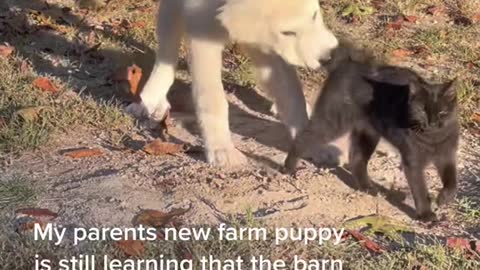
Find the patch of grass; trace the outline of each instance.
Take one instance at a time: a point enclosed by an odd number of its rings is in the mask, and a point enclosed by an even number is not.
[[[479,205],[471,199],[467,197],[465,197],[458,200],[456,205],[459,213],[467,222],[472,223],[478,222],[479,219],[480,221],[480,205]]]
[[[0,90],[0,116],[5,123],[0,128],[0,151],[11,152],[33,149],[47,142],[53,132],[62,130],[69,131],[78,126],[93,127],[110,131],[125,129],[132,124],[132,120],[122,113],[117,105],[112,101],[98,101],[89,96],[81,97],[72,91],[70,86],[61,83],[51,78],[62,89],[60,93],[52,95],[35,88],[32,83],[37,74],[29,72],[25,73],[19,72],[19,66],[22,60],[17,58],[12,60],[0,59]],[[47,109],[38,112],[38,118],[34,121],[26,121],[15,115],[20,108],[43,106]]]
[[[0,181],[0,209],[9,208],[14,207],[18,205],[27,205],[31,203],[36,198],[36,194],[34,189],[31,184],[24,180],[20,178],[14,178],[16,179],[5,181]]]

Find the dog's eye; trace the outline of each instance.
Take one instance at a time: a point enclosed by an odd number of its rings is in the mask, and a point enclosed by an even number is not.
[[[293,31],[282,31],[281,34],[287,36],[293,36],[293,37],[297,35],[297,33]]]

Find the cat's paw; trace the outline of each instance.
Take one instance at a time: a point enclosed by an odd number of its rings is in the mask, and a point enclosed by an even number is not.
[[[437,205],[439,206],[443,206],[448,204],[454,200],[456,192],[456,189],[451,189],[443,188],[440,192],[437,198]]]

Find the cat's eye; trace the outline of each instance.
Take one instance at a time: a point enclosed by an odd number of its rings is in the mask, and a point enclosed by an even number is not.
[[[294,37],[298,34],[297,33],[293,31],[282,31],[281,34],[285,36],[289,36]]]

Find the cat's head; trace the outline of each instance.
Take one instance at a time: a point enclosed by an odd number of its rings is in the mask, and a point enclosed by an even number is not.
[[[421,80],[411,82],[409,86],[410,90],[410,116],[414,127],[423,130],[428,130],[441,128],[451,123],[457,122],[457,108],[456,79],[450,81],[445,83],[433,84]]]

